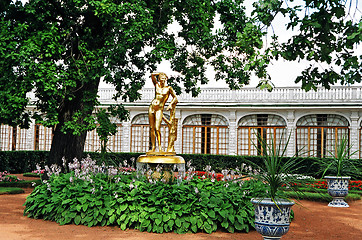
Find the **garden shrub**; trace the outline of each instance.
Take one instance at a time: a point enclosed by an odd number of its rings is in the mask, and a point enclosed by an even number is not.
[[[38,186],[34,190],[26,199],[24,214],[29,217],[55,221],[60,224],[81,224],[89,226],[102,225],[117,225],[123,230],[130,228],[138,229],[144,231],[160,233],[174,231],[179,233],[204,231],[210,233],[218,229],[225,230],[229,232],[240,231],[248,231],[254,225],[254,208],[250,200],[265,190],[264,183],[253,181],[222,181],[194,176],[188,176],[188,181],[176,181],[169,183],[144,179],[122,174],[112,175],[113,170],[89,167],[91,164],[83,163],[81,168],[77,163],[78,168],[68,173],[59,173],[51,175],[49,180]],[[105,173],[97,172],[93,169],[97,169]]]
[[[24,190],[22,188],[8,187],[0,187],[0,195],[5,194],[19,194],[24,193]]]
[[[36,169],[36,164],[43,168],[50,152],[44,151],[0,151],[0,171],[6,171],[14,173],[20,173],[29,172]],[[199,154],[178,154],[181,156],[187,161],[192,161],[192,165],[198,170],[200,171],[204,170],[207,165],[210,165],[217,173],[224,169],[231,169],[240,168],[243,163],[247,163],[249,161],[253,162],[259,165],[262,161],[262,156],[243,156],[221,155]],[[301,157],[299,160],[299,166],[297,173],[312,176],[316,178],[321,178],[320,170],[320,166],[318,164],[318,158],[306,157]],[[143,153],[107,153],[108,165],[118,165],[126,160],[130,163]],[[98,164],[101,164],[102,160],[101,154],[97,152],[85,152],[83,155],[84,158],[89,155],[92,159],[96,160]],[[361,173],[359,178],[362,178],[362,161],[359,159],[354,159],[355,165],[358,169],[361,169]],[[135,167],[135,161],[133,161],[133,167]],[[288,160],[287,156],[284,161]]]
[[[36,169],[36,165],[43,166],[44,166],[49,153],[48,151],[0,151],[0,171],[7,171],[13,173],[20,173],[29,172],[35,169]]]

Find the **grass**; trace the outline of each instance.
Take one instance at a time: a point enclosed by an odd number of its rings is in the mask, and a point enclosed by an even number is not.
[[[300,188],[300,190],[304,192],[319,193],[328,193],[328,189],[318,188],[320,189],[316,188]],[[351,194],[362,195],[362,191],[356,190],[349,190],[348,193]]]
[[[290,191],[286,191],[285,194],[290,198],[292,198],[300,200],[308,200],[315,201],[328,202],[332,201],[332,197],[327,193],[318,192],[320,193],[314,192],[303,192],[303,194],[298,194],[298,195],[294,192]],[[361,200],[361,196],[358,194],[353,193],[349,193],[345,198],[345,201],[350,201]]]
[[[17,194],[24,193],[24,190],[20,188],[10,187],[0,187],[0,195],[5,194]]]
[[[35,185],[39,185],[41,184],[41,180],[39,179],[37,180],[26,181],[10,182],[0,182],[0,187],[13,187],[26,188],[33,187],[33,183],[37,184]]]
[[[39,177],[40,179],[40,174],[36,173],[28,172],[29,173],[24,173],[23,176],[26,177]]]

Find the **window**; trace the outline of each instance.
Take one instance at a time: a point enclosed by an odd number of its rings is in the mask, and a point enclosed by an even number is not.
[[[139,114],[133,118],[131,128],[131,152],[141,152],[143,153],[149,151],[151,147],[151,144],[149,132],[150,131],[148,114]],[[161,129],[161,144],[164,151],[167,147],[168,141],[168,127],[166,123],[162,122]],[[164,114],[166,118],[170,119],[168,114]]]
[[[34,127],[35,131],[34,138],[34,150],[43,150],[48,151],[50,150],[53,136],[53,132],[52,128],[47,128],[40,124],[36,124]]]
[[[117,130],[116,134],[110,137],[107,145],[108,149],[112,152],[121,152],[121,146],[122,130],[122,126],[121,124],[117,124]]]
[[[324,157],[331,157],[332,154],[335,154],[338,142],[343,136],[347,136],[349,139],[349,124],[347,119],[342,116],[337,115],[333,114],[311,114],[303,117],[299,119],[297,123],[296,136],[296,147],[297,153],[299,150],[301,156]]]
[[[18,127],[13,127],[6,125],[1,125],[0,129],[1,135],[1,140],[0,138],[1,146],[1,150],[3,151],[24,150],[28,150],[26,145],[27,129],[22,129]]]
[[[87,132],[87,134],[84,147],[84,151],[87,152],[100,152],[101,150],[100,138],[99,137],[95,128],[94,130],[90,131]]]
[[[238,155],[250,155],[248,156],[262,155],[262,144],[261,140],[265,141],[268,146],[271,147],[273,143],[274,148],[280,145],[281,149],[284,149],[286,142],[286,124],[285,120],[281,117],[277,115],[269,114],[253,114],[241,118],[238,124],[237,137],[237,146]]]
[[[93,130],[88,132],[87,135],[84,147],[84,151],[89,152],[100,152],[101,150],[101,144],[99,136],[96,130],[96,129]],[[116,124],[117,126],[117,130],[116,134],[110,137],[107,144],[107,151],[114,152],[121,152],[121,143],[122,129],[122,125],[120,124]]]
[[[203,154],[228,154],[229,138],[229,133],[228,124],[227,120],[223,117],[219,115],[213,114],[198,114],[187,117],[184,121],[183,126],[182,137],[183,141],[182,146],[182,153]]]

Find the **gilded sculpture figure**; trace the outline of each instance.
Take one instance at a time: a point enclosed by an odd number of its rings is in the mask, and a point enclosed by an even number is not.
[[[155,87],[155,97],[152,101],[150,105],[148,114],[149,118],[150,130],[151,146],[152,144],[151,150],[147,153],[154,153],[156,150],[156,139],[157,141],[159,153],[164,153],[161,143],[161,123],[164,118],[163,113],[165,105],[170,95],[172,96],[172,100],[166,109],[167,111],[171,109],[171,114],[175,115],[175,108],[178,101],[175,93],[171,86],[167,86],[166,83],[168,79],[167,75],[164,73],[152,73],[151,76],[152,81]],[[174,152],[174,142],[176,139],[176,133],[173,129],[173,137],[169,137],[169,141],[168,145],[167,152]],[[169,133],[172,134],[171,130],[176,121],[174,116],[171,116],[169,121],[167,122],[169,126]]]
[[[176,108],[176,102],[173,104],[169,106],[171,106],[170,113],[170,119],[168,119],[164,116],[163,115],[163,119],[167,124],[169,128],[168,143],[167,152],[175,153],[175,151],[174,144],[177,138],[177,134],[178,120],[175,116]]]

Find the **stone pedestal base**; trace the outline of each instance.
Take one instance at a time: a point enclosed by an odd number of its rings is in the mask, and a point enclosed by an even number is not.
[[[156,153],[152,152],[154,153],[148,153],[145,155],[141,155],[137,158],[136,163],[137,172],[143,174],[141,173],[145,174],[149,169],[153,169],[158,165],[160,165],[164,170],[173,172],[177,172],[177,175],[179,175],[181,180],[185,174],[185,161],[182,156],[177,156],[174,154],[170,153],[164,154],[160,153]]]
[[[145,155],[141,155],[138,157],[136,162],[139,163],[143,163],[162,164],[185,164],[185,160],[180,156],[172,155],[154,155],[149,154]]]

